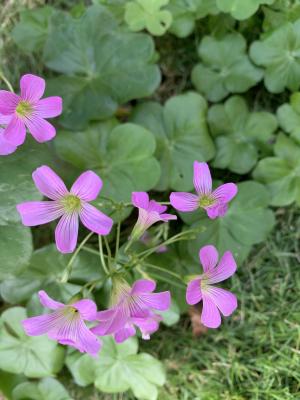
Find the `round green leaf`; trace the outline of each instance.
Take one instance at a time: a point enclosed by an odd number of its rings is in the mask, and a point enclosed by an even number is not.
[[[152,102],[141,104],[135,109],[132,117],[133,121],[143,125],[155,135],[157,142],[157,146],[156,155],[160,162],[162,171],[161,178],[156,188],[159,190],[166,190],[170,188],[177,190],[189,190],[193,188],[192,179],[192,165],[195,160],[206,161],[212,158],[214,154],[214,146],[207,129],[206,120],[207,105],[203,97],[193,92],[190,92],[185,94],[173,97],[167,101],[164,108],[157,103]]]
[[[291,95],[290,100],[290,104],[285,103],[278,108],[277,113],[278,120],[281,128],[285,131],[291,134],[291,137],[297,141],[300,145],[300,92],[296,92]]]
[[[252,15],[258,10],[259,6],[265,4],[269,5],[274,3],[275,0],[225,0],[216,0],[217,6],[220,11],[230,13],[235,19],[239,20],[243,20],[248,18]]]
[[[20,384],[14,389],[13,394],[13,400],[72,400],[68,393],[64,387],[60,382],[55,379],[51,378],[45,378],[36,383],[32,382],[25,382]]]

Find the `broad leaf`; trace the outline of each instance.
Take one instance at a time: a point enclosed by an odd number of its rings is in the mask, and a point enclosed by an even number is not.
[[[0,400],[2,395],[6,396],[1,400],[12,399],[12,392],[15,387],[19,384],[25,381],[27,379],[22,375],[23,376],[12,374],[11,374],[2,370],[0,370]]]
[[[24,332],[21,323],[27,316],[24,308],[18,307],[7,309],[2,314],[0,320],[0,369],[16,374],[22,374],[32,378],[46,377],[57,373],[63,367],[64,353],[63,348],[58,346],[56,342],[49,339],[45,336],[31,337],[27,336]]]
[[[121,344],[117,345],[114,341],[112,337],[103,337],[104,346],[98,358],[92,358],[86,355],[74,358],[74,355],[68,356],[67,363],[76,382],[80,385],[85,386],[93,382],[96,388],[105,393],[115,393],[124,392],[131,390],[137,399],[148,400],[156,400],[158,395],[157,386],[162,386],[165,382],[165,372],[161,363],[149,354],[143,353],[137,354],[138,347],[136,338],[131,338]]]
[[[167,101],[164,107],[157,103],[150,102],[139,105],[134,111],[132,120],[144,126],[156,135],[157,145],[156,155],[160,162],[162,172],[160,181],[156,188],[159,190],[166,190],[170,188],[177,190],[191,190],[193,186],[192,181],[192,165],[195,160],[206,161],[212,158],[214,154],[214,145],[208,133],[206,122],[206,117],[207,105],[203,97],[193,92],[190,92],[185,94],[173,97]]]
[[[287,22],[294,22],[300,18],[300,4],[297,2],[292,2],[289,0],[276,0],[273,7],[263,7],[263,11],[265,16],[263,23],[263,28],[266,33],[278,28],[280,26]]]
[[[243,36],[237,33],[227,35],[220,39],[215,38],[211,36],[205,36],[199,45],[198,52],[202,62],[196,65],[192,72],[192,81],[199,92],[204,93],[207,99],[214,102],[221,100],[230,93],[241,93],[246,91],[260,81],[264,73],[252,64],[247,54],[246,49],[247,44]]]
[[[291,134],[291,137],[297,141],[300,145],[300,92],[296,92],[291,95],[290,100],[290,104],[285,103],[278,108],[277,113],[279,123],[281,128],[285,131]]]
[[[91,169],[101,176],[104,183],[101,194],[117,200],[130,201],[132,191],[147,191],[154,187],[158,181],[160,176],[160,169],[159,164],[153,156],[155,149],[155,140],[153,134],[142,127],[137,125],[128,123],[116,126],[116,122],[111,121],[92,125],[82,132],[61,132],[56,141],[57,150],[61,157],[72,164],[80,170]]]
[[[251,46],[250,51],[251,58],[257,65],[265,67],[265,74],[264,81],[265,85],[270,92],[275,93],[282,92],[286,87],[292,91],[298,90],[300,86],[300,20],[294,23],[288,23],[280,27],[264,39],[263,40],[254,42]]]
[[[51,21],[51,27],[44,53],[44,59],[47,66],[55,71],[65,74],[49,81],[49,93],[62,96],[64,101],[64,112],[60,121],[67,127],[80,129],[86,125],[89,120],[96,119],[104,119],[114,114],[119,105],[133,99],[150,96],[160,83],[160,73],[158,67],[153,64],[154,50],[152,38],[144,34],[128,33],[118,28],[117,22],[112,15],[104,8],[100,6],[93,6],[88,8],[85,14],[80,19],[73,19],[69,16],[60,15],[54,15]]]
[[[259,6],[265,4],[269,5],[274,3],[275,0],[220,0],[216,0],[217,6],[220,11],[230,13],[235,19],[239,20],[243,20],[248,18],[252,15],[258,10]]]
[[[129,0],[92,0],[92,3],[98,5],[102,5],[106,7],[114,16],[119,22],[120,23],[122,23],[124,19],[125,10],[125,6],[128,1]]]
[[[64,387],[60,382],[55,379],[51,378],[45,378],[40,381],[36,383],[32,382],[25,382],[20,384],[14,389],[13,394],[13,400],[72,400],[72,399]]]
[[[216,137],[215,141],[217,148],[217,152],[213,164],[216,168],[227,168],[232,171],[241,174],[247,173],[254,167],[258,160],[260,150],[265,146],[271,147],[269,143],[272,136],[277,127],[277,119],[272,113],[262,111],[250,113],[246,102],[242,97],[234,96],[227,100],[224,104],[215,105],[210,108],[208,114],[208,121],[211,133]]]
[[[153,35],[159,36],[164,34],[170,26],[172,19],[172,15],[169,11],[161,8],[168,4],[169,0],[134,0],[127,3],[125,7],[125,21],[128,25],[130,30],[134,32],[139,31],[146,29]]]
[[[275,206],[285,206],[296,202],[297,205],[300,205],[300,145],[293,140],[281,134],[278,138],[274,148],[275,156],[265,158],[259,162],[253,173],[255,179],[265,184],[271,194],[271,204]]]

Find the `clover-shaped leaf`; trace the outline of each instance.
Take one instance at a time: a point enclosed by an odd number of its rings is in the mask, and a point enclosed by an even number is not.
[[[103,392],[110,393],[115,393],[124,392],[131,390],[137,399],[148,400],[156,400],[158,395],[157,386],[162,386],[165,382],[165,372],[161,363],[149,354],[143,353],[137,354],[138,346],[136,338],[131,338],[121,344],[116,344],[112,337],[103,337],[104,345],[98,358],[92,358],[86,355],[80,356],[72,354],[67,357],[67,364],[77,384],[84,386],[94,383],[95,387]]]
[[[160,73],[158,67],[153,64],[154,52],[154,45],[151,37],[145,34],[126,32],[119,27],[114,17],[104,7],[95,5],[88,8],[85,14],[80,19],[74,19],[68,15],[54,15],[51,20],[49,36],[44,51],[44,59],[47,67],[64,74],[49,81],[49,94],[62,95],[64,102],[64,112],[60,120],[64,126],[79,129],[83,128],[90,119],[104,119],[114,114],[119,105],[133,99],[144,97],[152,94],[159,84],[160,80]]]
[[[249,172],[255,165],[258,159],[260,147],[267,144],[277,127],[277,119],[272,113],[262,111],[250,113],[246,102],[241,96],[233,96],[227,100],[224,104],[213,105],[209,110],[208,115],[208,120],[211,132],[216,137],[215,142],[217,147],[217,151],[213,165],[218,168],[227,168],[234,172],[241,174]]]
[[[49,339],[45,336],[31,337],[27,336],[23,330],[21,323],[27,316],[25,308],[19,307],[14,307],[3,312],[0,319],[0,369],[16,374],[23,374],[28,377],[35,378],[50,376],[56,374],[62,368],[64,359],[64,352],[63,348],[58,346],[56,342]]]
[[[277,111],[277,115],[280,126],[283,130],[291,134],[291,138],[292,136],[300,145],[300,92],[296,92],[291,95],[290,100],[290,104],[284,104],[279,107]]]
[[[135,0],[127,3],[125,9],[125,21],[128,25],[130,30],[134,31],[138,31],[146,29],[153,35],[159,36],[164,34],[170,26],[172,21],[172,14],[167,10],[161,8],[168,4],[169,0]]]
[[[115,121],[108,121],[104,123],[94,124],[88,127],[86,131],[78,132],[61,132],[56,141],[57,149],[62,158],[72,164],[80,170],[91,169],[101,176],[104,182],[103,188],[100,194],[111,198],[117,201],[130,201],[132,191],[147,191],[154,187],[158,182],[160,175],[160,167],[158,162],[153,155],[156,146],[155,139],[151,132],[140,126],[129,123],[117,125]]]
[[[261,80],[263,72],[252,64],[246,52],[246,42],[243,36],[237,33],[227,35],[220,39],[209,36],[205,36],[199,45],[198,52],[202,62],[196,65],[192,72],[192,81],[199,92],[204,93],[207,99],[215,102],[221,100],[230,93],[240,93],[244,92]]]
[[[248,18],[252,15],[258,10],[259,6],[264,4],[268,5],[273,4],[275,0],[216,0],[217,6],[219,10],[223,12],[230,13],[235,19],[239,20],[243,20]]]
[[[258,182],[252,181],[248,181],[238,184],[238,194],[231,203],[227,213],[224,217],[213,220],[209,220],[206,215],[193,213],[193,221],[197,221],[191,226],[195,228],[202,226],[205,230],[199,234],[196,240],[192,240],[188,242],[183,242],[182,247],[187,247],[189,252],[192,257],[196,258],[200,248],[208,243],[215,245],[219,252],[222,253],[229,249],[233,252],[234,256],[240,261],[244,260],[250,251],[253,245],[264,241],[274,226],[275,220],[273,212],[267,208],[270,201],[270,197],[266,188]],[[182,214],[183,218],[186,218],[185,214]]]
[[[138,105],[133,114],[133,121],[143,125],[155,135],[157,142],[157,148],[156,155],[160,162],[162,171],[161,178],[157,188],[159,190],[165,190],[169,188],[177,190],[192,190],[192,164],[194,160],[201,160],[206,161],[212,158],[214,154],[214,146],[207,129],[206,120],[207,105],[203,97],[196,93],[191,92],[170,98],[163,108],[159,103],[150,102]]]
[[[265,16],[263,23],[263,28],[265,32],[269,32],[276,29],[280,26],[287,22],[294,22],[300,18],[300,2],[292,2],[289,0],[278,0],[274,2],[274,7],[263,7],[263,11]]]
[[[274,148],[275,156],[265,158],[259,162],[253,173],[254,178],[263,183],[264,183],[271,193],[271,204],[275,206],[285,206],[296,202],[297,205],[300,205],[300,145],[290,138],[282,134],[278,138]]]
[[[126,3],[127,5],[128,0],[92,0],[93,4],[103,5],[107,9],[111,12],[118,21],[118,22],[122,23],[124,19],[125,9]]]
[[[286,87],[292,91],[298,90],[300,86],[300,19],[296,23],[287,23],[280,27],[269,35],[263,40],[252,43],[250,50],[250,55],[252,59],[257,65],[265,67],[265,73],[264,82],[266,87],[270,92],[275,93],[282,92]]]
[[[70,396],[67,391],[61,383],[55,379],[51,378],[44,378],[38,382],[24,382],[15,387],[13,391],[13,400],[73,400]]]

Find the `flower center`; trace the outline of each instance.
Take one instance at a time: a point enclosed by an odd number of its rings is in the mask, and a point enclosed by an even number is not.
[[[20,116],[24,117],[29,115],[31,114],[33,110],[32,105],[28,102],[23,100],[19,102],[16,108],[16,113]]]
[[[199,200],[199,206],[203,208],[208,207],[214,204],[215,203],[215,199],[211,197],[208,195],[203,195]]]
[[[79,212],[81,208],[81,202],[80,198],[74,195],[70,194],[65,196],[62,198],[62,203],[64,208],[66,212],[70,213],[75,212]]]

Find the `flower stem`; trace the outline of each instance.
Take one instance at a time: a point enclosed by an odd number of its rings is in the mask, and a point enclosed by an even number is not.
[[[5,76],[1,70],[0,73],[0,79],[2,79],[8,88],[13,94],[14,92],[14,90],[11,84],[7,78]]]
[[[119,251],[120,239],[121,223],[122,222],[118,222],[117,227],[116,242],[115,255],[115,259],[117,259],[118,251]]]
[[[94,233],[95,232],[90,232],[84,239],[77,248],[76,250],[69,261],[67,265],[64,273],[60,280],[61,283],[65,283],[67,282],[72,271],[73,264],[77,256],[85,244],[90,238]]]
[[[108,274],[109,276],[109,271],[108,271],[104,256],[103,250],[102,237],[101,235],[98,235],[99,250],[100,262],[101,260],[102,267],[107,276]]]
[[[182,277],[178,274],[163,268],[153,264],[146,263],[145,266],[151,268],[161,271],[170,275],[173,276],[181,281],[182,281]]]

